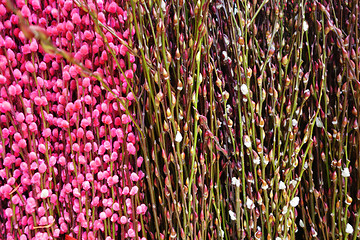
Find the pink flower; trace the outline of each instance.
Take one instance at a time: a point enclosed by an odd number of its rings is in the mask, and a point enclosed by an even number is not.
[[[142,214],[142,207],[140,206],[139,205],[136,209],[136,213],[138,214]]]
[[[49,137],[51,134],[51,129],[49,128],[47,128],[43,130],[42,135],[45,137]]]
[[[31,14],[30,9],[25,5],[24,5],[21,10],[21,15],[22,13],[23,17],[28,18]]]
[[[28,156],[31,161],[35,161],[33,160],[37,159],[37,156],[35,152],[30,152],[28,155]]]
[[[119,139],[122,139],[124,136],[123,130],[120,128],[116,130],[116,134]]]
[[[137,194],[138,190],[138,187],[137,186],[133,186],[130,192],[131,197],[132,196],[136,194]]]
[[[40,173],[44,173],[47,169],[47,168],[46,164],[42,163],[41,163],[39,167],[39,171]]]
[[[65,157],[61,156],[58,160],[58,162],[61,166],[65,166],[66,165],[66,161]]]
[[[122,120],[122,124],[126,124],[131,122],[131,119],[128,115],[124,114],[121,116]]]
[[[3,195],[5,199],[6,198],[10,198],[10,192],[12,191],[12,187],[10,185],[6,184],[5,185],[0,187],[0,196]]]
[[[17,114],[16,115],[16,121],[19,121],[17,122],[22,123],[25,119],[24,114],[23,113],[19,113]]]
[[[86,220],[83,213],[80,213],[77,217],[77,222],[79,222],[86,221]]]
[[[94,136],[92,132],[91,131],[87,131],[86,134],[86,138],[91,141],[92,140],[94,139]]]
[[[80,124],[82,128],[85,128],[90,125],[89,121],[86,119],[82,119]]]
[[[60,227],[61,233],[66,233],[68,230],[67,224],[66,223],[62,223],[61,225],[60,223]]]
[[[61,127],[66,129],[69,128],[69,123],[65,120],[64,119],[61,123]]]
[[[136,182],[137,180],[138,182],[139,178],[137,174],[133,172],[130,177],[131,180]]]
[[[94,230],[97,230],[102,229],[103,232],[104,226],[100,220],[95,220],[94,225]]]
[[[81,19],[78,13],[74,13],[72,16],[72,22],[77,25],[81,24]]]
[[[41,62],[39,65],[39,69],[43,71],[45,71],[47,68],[47,66],[45,62]]]
[[[130,192],[129,187],[128,188],[127,186],[123,188],[122,194],[125,195],[129,194],[129,190]]]
[[[106,116],[104,120],[104,123],[109,125],[110,124],[112,123],[112,118],[110,116]]]
[[[130,155],[135,155],[136,151],[136,149],[134,145],[132,144],[134,143],[127,143],[127,151],[128,151]]]
[[[63,71],[62,76],[63,74],[62,78],[63,76],[63,80],[68,81],[71,79],[71,76],[69,72],[67,71]],[[62,86],[62,81],[61,84]]]
[[[31,214],[31,213],[35,212],[36,202],[34,198],[30,197],[26,200],[26,205],[25,209],[27,213]]]
[[[104,154],[106,150],[104,146],[102,144],[99,148],[98,153],[100,155],[104,155]]]
[[[120,54],[123,56],[125,56],[128,50],[128,49],[125,45],[121,45],[120,48]]]
[[[131,91],[129,94],[128,92],[127,98],[130,102],[131,101],[135,99],[133,94]]]
[[[106,208],[105,211],[106,217],[108,218],[112,216],[112,212],[110,208]]]
[[[77,111],[81,109],[82,105],[81,106],[81,102],[79,99],[75,101],[74,104],[74,110]]]
[[[123,33],[123,36],[125,39],[128,39],[129,38],[129,29],[125,30],[125,32]],[[124,20],[125,20],[125,17],[124,17]],[[125,13],[125,12],[124,12]],[[125,15],[125,14],[124,15]]]
[[[84,38],[89,41],[93,40],[93,35],[89,30],[85,30],[84,34]]]
[[[14,138],[16,142],[20,141],[21,138],[22,140],[22,137],[20,133],[17,132],[14,134]]]
[[[0,84],[5,84],[7,80],[6,77],[5,77],[2,75],[0,75]]]
[[[37,132],[38,129],[36,124],[33,122],[31,124],[30,122],[29,129],[30,131],[34,133]]]
[[[22,78],[22,74],[19,69],[14,69],[13,73],[14,71],[14,77],[18,80]]]
[[[95,197],[94,198],[91,203],[92,206],[97,206],[99,203],[99,197],[97,196]]]
[[[86,176],[86,180],[90,182],[91,182],[95,179],[94,178],[93,174],[89,173],[87,173]]]
[[[100,190],[102,193],[106,193],[108,191],[108,187],[106,185],[102,185],[100,189]]]
[[[44,199],[48,197],[49,195],[49,190],[47,189],[43,189],[41,193],[41,198]]]
[[[79,138],[83,138],[84,134],[84,130],[81,128],[79,128],[76,133],[77,137]]]
[[[84,149],[86,152],[90,152],[92,148],[92,144],[88,142],[87,144],[86,142]]]
[[[142,214],[145,214],[148,208],[145,204],[141,204],[140,206],[142,209]]]
[[[88,191],[91,187],[89,182],[88,181],[84,181],[82,184],[83,189],[86,191]]]
[[[118,175],[114,175],[113,178],[114,185],[115,183],[116,185],[119,181],[119,179]]]
[[[15,86],[11,85],[10,87],[9,85],[8,91],[9,95],[14,96],[16,95],[16,90]]]
[[[114,211],[119,211],[120,210],[120,206],[119,203],[115,202],[117,203],[112,204],[114,205],[112,206]]]
[[[135,136],[133,132],[130,132],[128,135],[127,140],[128,142],[132,142],[134,145],[136,141]]]
[[[141,170],[138,172],[139,179],[142,179],[145,175]]]
[[[79,144],[75,143],[72,145],[72,147],[75,152],[79,152],[80,148]]]
[[[69,162],[68,165],[68,169],[71,173],[72,172],[75,170],[74,163],[73,162]]]
[[[31,41],[30,46],[30,51],[34,52],[38,51],[38,45],[36,40],[35,39]]]
[[[124,216],[123,215],[120,219],[120,223],[122,224],[126,224],[127,222],[127,218]]]
[[[131,228],[130,228],[127,233],[129,234],[127,235],[131,238],[134,238],[135,236],[135,231]]]
[[[80,155],[78,159],[80,164],[84,164],[83,165],[87,163],[86,158],[82,155]]]
[[[26,61],[25,67],[28,72],[33,73],[35,70],[35,68],[33,64],[29,61],[27,63]]]
[[[46,148],[44,144],[39,144],[38,148],[39,152],[43,153],[43,155],[46,151]]]
[[[114,222],[116,222],[118,219],[119,218],[117,214],[115,212],[111,217],[111,221]]]
[[[113,152],[111,155],[111,161],[116,161],[118,158],[118,156],[117,152]]]
[[[140,168],[142,164],[143,160],[143,157],[139,157],[137,160],[137,166]]]
[[[118,6],[115,2],[112,2],[108,7],[108,12],[113,13],[113,14],[116,13]]]
[[[113,186],[114,184],[113,178],[111,175],[108,179],[107,177],[107,182],[109,186]]]
[[[37,184],[36,185],[40,186],[40,180],[41,176],[40,178],[40,172],[39,174],[38,172],[34,174],[31,180],[32,185],[33,184]]]
[[[80,197],[81,195],[78,188],[74,188],[73,191],[74,196],[76,197]]]
[[[135,62],[135,56],[131,54],[130,55],[130,62],[133,63]]]
[[[131,79],[133,78],[133,70],[129,69],[131,70],[126,70],[125,73],[126,78]]]
[[[32,0],[32,4],[33,8],[35,11],[40,10],[41,10],[41,6],[39,0]]]
[[[60,228],[59,230],[58,228],[54,230],[54,237],[57,238],[59,237],[60,233]],[[25,240],[25,239],[24,238],[24,240]]]
[[[65,26],[68,31],[73,31],[74,30],[74,26],[72,22],[71,21],[67,21]]]
[[[5,211],[5,215],[9,218],[11,218],[13,215],[13,210],[11,208],[7,208]]]
[[[111,148],[111,143],[109,141],[105,141],[104,144],[104,146],[106,150],[110,150]]]
[[[52,156],[51,156],[49,160],[49,164],[51,167],[55,165],[57,160],[56,161],[56,157]]]
[[[0,104],[0,110],[3,114],[4,113],[11,111],[11,104],[9,102],[5,101],[1,103]]]
[[[48,224],[47,218],[45,217],[41,217],[39,223],[40,225],[44,225],[43,226]]]
[[[76,78],[76,77],[78,74],[78,72],[75,66],[71,66],[69,70],[69,72],[72,78]]]
[[[14,195],[11,200],[13,204],[17,205],[18,204],[19,204],[21,200],[19,196],[18,195]]]
[[[40,106],[42,105],[42,99],[40,97],[36,96],[34,99],[35,105]]]
[[[77,178],[77,182],[78,184],[82,184],[85,179],[84,175],[80,173],[81,174],[78,174]]]

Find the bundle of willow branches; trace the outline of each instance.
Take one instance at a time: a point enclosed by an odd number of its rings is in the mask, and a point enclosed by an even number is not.
[[[1,113],[0,172],[0,222],[0,233],[9,239],[41,237],[45,239],[64,234],[80,239],[137,239],[141,237],[148,239],[353,239],[359,238],[360,202],[360,151],[359,113],[360,85],[359,5],[357,1],[223,0],[183,0],[57,1],[41,4],[33,0],[29,3],[17,1],[11,10],[0,4],[1,26],[1,60],[5,67],[0,67],[0,109]],[[69,204],[71,199],[77,202],[72,209]]]

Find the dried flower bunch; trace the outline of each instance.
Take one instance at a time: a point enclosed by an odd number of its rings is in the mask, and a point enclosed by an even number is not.
[[[64,234],[79,239],[353,239],[359,238],[360,215],[359,146],[360,36],[359,3],[354,0],[339,1],[275,0],[198,0],[194,1],[174,0],[49,0],[42,2],[38,0],[2,0],[0,6],[0,139],[0,235],[5,239],[52,239]]]

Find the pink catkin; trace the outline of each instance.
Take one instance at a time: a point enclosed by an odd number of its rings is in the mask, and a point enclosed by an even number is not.
[[[128,235],[130,238],[134,238],[135,236],[135,231],[134,230],[130,228],[128,231]]]
[[[126,224],[127,222],[127,218],[124,216],[123,215],[120,219],[121,224]]]
[[[14,72],[14,76],[17,80],[21,79],[22,75],[22,74],[19,69],[14,69],[13,74]]]
[[[0,84],[5,84],[6,82],[6,77],[2,75],[0,75]],[[4,64],[6,64],[5,62]]]
[[[35,70],[35,68],[33,64],[29,61],[27,63],[26,61],[25,67],[28,72],[33,73]]]
[[[130,155],[135,155],[136,154],[136,150],[135,146],[131,143],[127,143],[127,149]]]
[[[132,173],[130,176],[130,179],[135,182],[139,180],[139,178],[137,174],[136,173]]]
[[[138,188],[139,187],[136,186],[132,187],[132,188],[130,192],[131,197],[132,196],[136,194],[137,194],[138,190]]]
[[[9,102],[5,101],[2,103],[0,103],[0,111],[4,113],[11,111],[11,104]]]
[[[122,194],[124,195],[128,195],[130,191],[129,188],[129,186],[128,188],[127,186],[123,188]]]
[[[116,13],[118,6],[115,2],[112,2],[108,7],[108,12],[112,13]]]
[[[9,95],[14,96],[16,95],[16,90],[15,86],[11,85],[10,87],[9,85],[8,91]]]
[[[40,10],[41,8],[40,1],[38,0],[32,0],[32,6],[34,10]]]
[[[35,52],[38,50],[38,45],[36,40],[33,40],[30,44],[30,51]]]
[[[130,70],[125,71],[125,74],[126,78],[131,79],[132,79],[134,75],[133,74],[133,70],[130,69]]]

